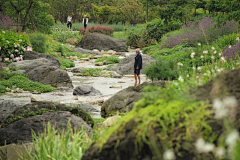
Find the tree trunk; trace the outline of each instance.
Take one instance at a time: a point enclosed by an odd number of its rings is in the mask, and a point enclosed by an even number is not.
[[[146,0],[146,22],[148,22],[148,0]]]

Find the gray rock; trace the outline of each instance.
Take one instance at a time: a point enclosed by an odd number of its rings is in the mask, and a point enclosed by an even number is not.
[[[78,43],[77,47],[81,47],[82,48],[91,50],[95,49],[108,51],[109,50],[113,50],[119,52],[123,52],[127,51],[127,45],[109,36],[103,34],[97,33],[91,33],[86,35],[82,38],[82,40]]]
[[[74,68],[70,71],[73,73],[81,73],[81,68]]]
[[[23,106],[25,104],[21,103],[17,102],[19,103],[17,103],[13,101],[7,100],[2,100],[4,101],[0,101],[0,126],[3,123],[9,118],[13,117],[13,112],[17,109]]]
[[[77,47],[79,48],[76,48],[72,51],[79,53],[83,53],[81,54],[88,53],[94,55],[102,55],[102,53],[100,52],[90,50],[81,48]]]
[[[110,98],[106,101],[104,102],[101,108],[101,116],[104,117],[112,116],[112,115],[116,114],[117,111],[124,113],[128,111],[131,111],[134,105],[134,103],[141,99],[142,92],[142,88],[149,85],[156,85],[164,87],[166,83],[164,81],[160,81],[158,82],[148,83],[146,82],[141,85],[136,87],[132,86],[128,87],[129,88],[124,89],[119,92],[115,94]]]
[[[101,95],[101,92],[92,87],[93,86],[87,85],[81,85],[77,87],[76,87],[73,92],[73,95],[81,95],[92,96]]]
[[[72,88],[72,82],[68,74],[65,70],[60,69],[56,67],[50,66],[40,66],[36,68],[31,70],[32,71],[28,72],[28,78],[34,81],[40,82],[41,83],[50,85],[54,87],[68,87]]]
[[[73,107],[80,108],[87,112],[101,112],[99,110],[95,109],[92,105],[88,104],[67,104],[67,106]]]
[[[115,40],[119,42],[126,43],[127,41],[127,40],[122,38],[120,38],[118,39]]]
[[[31,51],[27,51],[25,52],[24,53],[24,60],[32,60],[42,58],[44,58],[52,62],[54,65],[55,66],[59,68],[60,67],[60,63],[56,58],[51,56],[47,54],[39,53]]]
[[[27,74],[29,79],[35,81],[45,84],[52,85],[50,86],[57,87],[72,87],[72,83],[70,78],[67,72],[64,70],[59,69],[58,65],[53,61],[51,61],[45,58],[41,58],[39,59],[27,60],[16,62],[10,64],[9,67],[15,68],[19,68],[26,71]]]
[[[131,55],[123,59],[117,64],[114,64],[116,65],[110,67],[109,70],[111,70],[117,72],[117,73],[122,75],[133,74],[134,72],[134,66],[135,56],[137,55]],[[140,71],[143,71],[144,67],[150,64],[155,61],[152,57],[148,56],[149,55],[142,54],[142,65],[143,69]]]
[[[38,134],[42,133],[44,128],[43,126],[49,122],[53,127],[55,124],[55,128],[62,129],[66,129],[67,125],[70,119],[71,128],[72,127],[73,129],[82,127],[86,130],[90,132],[92,131],[92,128],[81,118],[74,115],[69,112],[65,111],[57,111],[59,112],[54,112],[46,113],[42,115],[39,115],[17,121],[5,127],[0,129],[0,146],[2,146],[6,144],[19,143],[25,143],[32,142],[32,131],[33,131],[37,134]]]

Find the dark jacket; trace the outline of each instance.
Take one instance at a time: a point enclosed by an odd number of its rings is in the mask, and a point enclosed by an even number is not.
[[[138,66],[140,70],[141,68],[142,70],[142,58],[141,53],[138,53],[135,58],[134,68],[136,69]]]

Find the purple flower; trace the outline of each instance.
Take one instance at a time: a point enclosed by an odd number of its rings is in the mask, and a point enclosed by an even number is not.
[[[15,43],[14,47],[17,48],[18,47]]]

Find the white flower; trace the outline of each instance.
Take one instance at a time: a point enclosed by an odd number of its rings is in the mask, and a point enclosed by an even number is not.
[[[216,54],[218,52],[216,50],[212,53]]]
[[[215,148],[213,144],[203,141],[205,140],[201,138],[197,140],[195,144],[195,146],[198,152],[201,153],[205,153],[213,151],[214,147]]]
[[[186,77],[189,78],[189,75],[187,73]]]
[[[198,46],[201,46],[201,43],[198,43]]]
[[[177,64],[178,66],[182,66],[184,65],[180,62],[178,62]]]
[[[184,82],[184,80],[182,76],[179,76],[178,80],[181,82]]]
[[[220,56],[223,54],[219,53],[219,57]]]
[[[204,72],[203,76],[207,76],[206,72],[205,74]]]
[[[207,70],[207,74],[210,75],[211,74],[210,70]]]
[[[194,70],[196,70],[196,68],[194,67],[191,68]]]
[[[169,149],[165,151],[163,155],[163,159],[166,160],[175,160],[176,158],[174,153],[173,150]]]
[[[238,105],[237,99],[233,96],[228,97],[224,98],[223,103],[224,106],[231,108],[236,108]]]
[[[216,58],[214,56],[210,56],[212,57],[210,58],[214,60]]]
[[[218,158],[222,158],[223,157],[225,153],[225,149],[222,147],[220,148],[216,148],[215,153]]]
[[[223,62],[227,62],[226,61],[224,57],[221,57],[221,61]]]
[[[239,141],[239,132],[238,131],[234,129],[235,130],[230,131],[232,132],[226,136],[226,143],[230,148],[234,148],[237,141],[238,139]]]
[[[197,67],[197,70],[200,71],[202,70],[202,67]]]
[[[230,48],[233,46],[229,45],[229,49]]]
[[[212,46],[211,49],[214,50],[215,50],[215,47]]]
[[[191,58],[193,59],[195,55],[194,51],[192,54],[191,52]]]
[[[223,68],[219,69],[217,69],[217,72],[221,73],[223,70]]]
[[[203,54],[206,54],[204,55],[208,54],[208,51],[203,51]]]
[[[202,60],[204,57],[203,55],[200,56]]]
[[[238,42],[240,40],[238,36],[236,39]]]
[[[214,98],[213,104],[213,108],[215,111],[215,119],[223,119],[223,118],[228,116],[229,114],[229,113],[228,109],[227,109],[219,98],[215,99]]]

